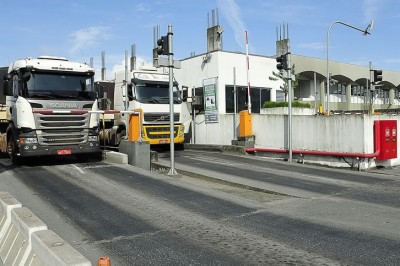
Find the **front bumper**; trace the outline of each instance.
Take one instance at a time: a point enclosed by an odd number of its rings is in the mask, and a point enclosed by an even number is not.
[[[99,142],[86,142],[88,143],[78,145],[64,146],[46,146],[35,144],[21,144],[19,148],[19,156],[24,157],[44,156],[51,155],[69,155],[89,153],[97,153],[101,152],[100,146]]]

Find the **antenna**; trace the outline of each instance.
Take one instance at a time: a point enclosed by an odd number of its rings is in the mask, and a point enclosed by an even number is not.
[[[102,51],[101,59],[102,61],[101,79],[101,80],[105,80],[106,79],[106,75],[105,60],[105,51]]]
[[[287,32],[287,38],[285,39],[289,39],[289,29],[288,24],[286,24]]]
[[[136,69],[136,46],[134,43],[131,47],[131,51],[130,66],[130,71],[132,71]]]

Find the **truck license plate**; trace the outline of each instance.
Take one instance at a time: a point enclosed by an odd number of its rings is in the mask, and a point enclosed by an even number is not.
[[[160,140],[159,143],[162,144],[167,144],[168,142],[168,140]]]
[[[61,150],[57,150],[57,155],[70,155],[72,154],[72,150],[70,149],[63,149]]]

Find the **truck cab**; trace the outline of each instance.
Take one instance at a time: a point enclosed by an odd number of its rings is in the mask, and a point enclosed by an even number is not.
[[[15,61],[9,67],[5,78],[3,91],[6,96],[6,114],[7,126],[6,131],[2,133],[2,151],[8,153],[14,163],[26,157],[49,155],[83,155],[98,154],[100,150],[98,135],[99,128],[98,115],[90,111],[97,111],[97,93],[94,87],[94,71],[88,65],[69,61],[62,57],[47,57],[28,58]]]
[[[125,71],[116,72],[115,89],[113,95],[113,106],[115,110],[121,110],[136,111],[141,114],[141,121],[142,127],[141,134],[141,138],[153,145],[170,144],[170,138],[169,75],[155,68],[147,66],[130,71],[128,77],[128,83],[125,79]],[[191,136],[190,129],[191,122],[190,107],[186,101],[182,98],[182,92],[177,81],[173,81],[173,104],[174,138],[174,142],[179,148],[183,148],[183,144],[189,141]],[[122,114],[115,114],[112,133],[108,134],[113,145],[118,145],[119,141],[120,132],[126,132],[128,118],[129,114],[120,113]]]

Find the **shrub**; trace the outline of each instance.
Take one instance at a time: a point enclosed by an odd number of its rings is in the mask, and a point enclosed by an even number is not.
[[[264,102],[263,107],[266,108],[287,107],[288,107],[288,102]],[[292,107],[305,108],[311,108],[311,105],[308,103],[304,103],[297,101],[293,101],[292,103]]]

